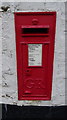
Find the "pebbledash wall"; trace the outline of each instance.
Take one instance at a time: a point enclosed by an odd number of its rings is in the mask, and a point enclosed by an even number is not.
[[[3,2],[1,6],[0,11],[2,19],[2,103],[18,105],[28,105],[45,106],[50,106],[61,105],[65,105],[65,3],[63,2],[24,2]],[[17,80],[17,76],[16,59],[16,49],[15,32],[14,14],[14,12],[20,12],[18,11],[26,12],[31,11],[29,12],[40,11],[55,11],[57,12],[56,27],[55,45],[54,59],[53,74],[52,91],[52,96],[50,101],[43,101],[37,100],[30,101],[26,100],[22,101],[18,101],[18,97]],[[8,9],[5,9],[6,8]]]

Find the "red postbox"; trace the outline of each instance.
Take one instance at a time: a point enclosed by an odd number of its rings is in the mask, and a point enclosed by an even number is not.
[[[56,12],[18,12],[16,13],[15,14],[15,21],[16,39],[17,62],[17,66],[18,84],[18,99],[21,100],[50,100],[51,98],[52,80],[53,66],[54,48],[55,35],[56,17]]]

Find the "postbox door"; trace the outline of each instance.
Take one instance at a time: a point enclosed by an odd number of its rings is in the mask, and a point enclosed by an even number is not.
[[[44,96],[43,97],[48,95],[48,91],[47,87],[49,86],[47,86],[48,82],[47,84],[48,80],[47,82],[48,72],[47,73],[48,69],[48,58],[49,48],[49,44],[45,43],[39,44],[35,43],[37,44],[32,44],[28,43],[30,44],[26,43],[28,44],[21,43],[21,48],[22,58],[21,56],[22,60],[22,96],[25,97],[32,97],[37,98],[35,97],[40,97]]]

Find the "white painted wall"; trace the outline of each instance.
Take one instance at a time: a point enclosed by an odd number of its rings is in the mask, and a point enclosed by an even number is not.
[[[5,2],[0,6],[7,6],[11,7],[6,11],[8,12],[3,12],[1,8],[0,10],[0,14],[3,14],[1,15],[2,21],[2,63],[3,67],[2,68],[2,102],[8,104],[26,105],[36,105],[38,106],[43,105],[41,106],[50,105],[48,106],[55,105],[65,105],[65,31],[65,3],[63,2],[37,2],[39,3],[31,2],[24,2],[26,3],[20,2]],[[20,11],[24,12],[25,11],[57,11],[57,19],[56,30],[55,45],[54,62],[53,76],[52,91],[52,96],[51,101],[35,101],[37,100],[31,101],[26,100],[24,101],[18,101],[18,97],[17,82],[16,58],[16,51],[15,34],[14,17],[14,12],[18,12]]]

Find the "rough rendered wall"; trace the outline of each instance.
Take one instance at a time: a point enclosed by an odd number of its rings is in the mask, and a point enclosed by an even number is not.
[[[9,6],[9,7],[6,11],[6,9],[1,7],[0,12],[1,10],[2,16],[2,59],[3,63],[2,74],[3,72],[2,78],[3,76],[2,83],[2,102],[5,103],[11,104],[24,105],[58,105],[64,105],[65,103],[65,3],[61,2],[50,2],[32,3],[19,3],[21,2],[15,3],[17,2],[13,3],[8,2],[4,3],[1,5],[6,7]],[[55,45],[54,62],[53,77],[52,90],[52,94],[51,101],[26,101],[18,101],[17,81],[16,58],[16,54],[15,37],[14,19],[14,12],[16,11],[57,11],[57,19],[56,30]]]

